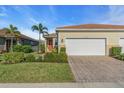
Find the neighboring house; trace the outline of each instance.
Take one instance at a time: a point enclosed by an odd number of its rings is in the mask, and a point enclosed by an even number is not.
[[[0,51],[9,51],[10,50],[11,38],[10,40],[11,35],[6,33],[6,30],[0,30]],[[33,50],[37,50],[38,41],[25,35],[21,34],[18,40],[16,39],[18,38],[14,38],[13,43],[16,44],[18,43],[22,45],[31,45],[33,49]]]
[[[122,52],[124,52],[124,26],[122,25],[118,25],[100,24],[85,24],[81,25],[71,26],[60,27],[56,28],[57,37],[58,43],[58,50],[59,52],[61,47],[66,47],[66,53],[69,55],[83,55],[83,56],[87,55],[91,56],[90,55],[96,56],[94,55],[110,55],[110,50],[112,47],[121,46],[122,48]]]
[[[57,37],[56,33],[52,33],[52,34],[47,35],[49,36],[45,36],[46,46],[46,51],[48,52],[53,50],[51,49],[54,49],[56,47],[57,43]]]

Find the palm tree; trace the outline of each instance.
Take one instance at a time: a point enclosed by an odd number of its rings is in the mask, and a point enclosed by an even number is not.
[[[41,43],[41,33],[44,38],[45,35],[49,35],[48,34],[47,30],[48,31],[47,27],[43,26],[40,22],[38,25],[34,25],[32,26],[32,30],[35,31],[35,30],[39,32],[39,43],[38,50],[39,54],[41,51],[40,47]]]
[[[16,27],[11,24],[10,23],[9,28],[4,28],[7,32],[6,33],[10,35],[11,40],[10,51],[13,52],[13,41],[14,37],[19,38],[20,36],[20,32],[19,32],[17,27]]]

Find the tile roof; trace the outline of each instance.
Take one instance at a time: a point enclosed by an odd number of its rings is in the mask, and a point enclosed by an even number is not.
[[[30,40],[35,41],[39,41],[35,39],[34,39],[23,34],[21,34],[21,38]],[[1,37],[5,37],[7,35],[6,30],[4,30],[0,29],[0,35]],[[9,37],[9,34],[8,35]]]
[[[118,25],[104,24],[82,24],[80,25],[76,25],[68,26],[58,27],[55,29],[124,29],[124,25]]]
[[[54,37],[52,38],[57,37],[56,33],[52,33],[47,36],[45,36],[45,38],[49,38]]]

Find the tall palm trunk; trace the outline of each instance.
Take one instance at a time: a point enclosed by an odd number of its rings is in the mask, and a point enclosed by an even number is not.
[[[11,40],[10,51],[13,52],[13,37],[11,37]]]
[[[39,43],[38,50],[39,54],[41,51],[40,47],[41,43],[41,35],[39,31]]]

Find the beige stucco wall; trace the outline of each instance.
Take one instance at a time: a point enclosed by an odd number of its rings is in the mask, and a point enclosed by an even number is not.
[[[65,39],[68,38],[106,38],[106,55],[109,55],[109,49],[113,46],[119,46],[119,40],[120,38],[124,38],[124,32],[102,32],[104,31],[100,32],[101,31],[97,32],[99,31],[95,32],[80,32],[82,31],[78,32],[79,31],[72,32],[66,31],[64,32],[58,32],[58,36],[59,40],[58,38],[59,42],[59,46],[61,47],[65,46]],[[63,38],[63,43],[62,41]]]

